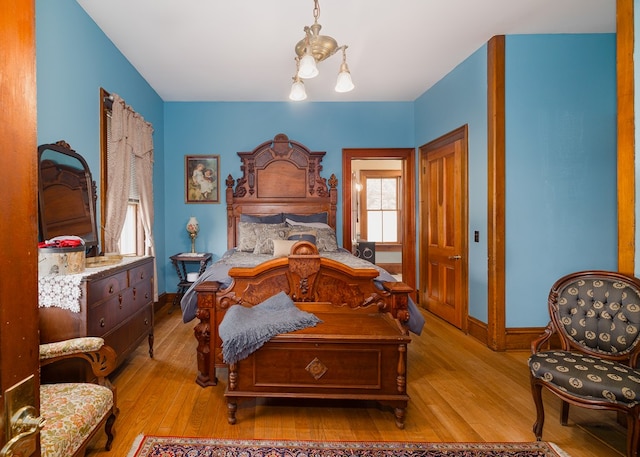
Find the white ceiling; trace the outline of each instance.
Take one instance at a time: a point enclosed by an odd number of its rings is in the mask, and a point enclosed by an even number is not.
[[[323,34],[333,36],[340,45],[348,44],[347,59],[356,88],[351,93],[339,94],[332,91],[341,61],[341,55],[335,55],[319,64],[320,76],[305,82],[309,101],[413,101],[495,35],[551,33],[615,33],[615,0],[320,0],[320,22]],[[115,45],[165,101],[286,101],[295,70],[294,45],[304,37],[303,26],[313,24],[313,0],[76,0]]]

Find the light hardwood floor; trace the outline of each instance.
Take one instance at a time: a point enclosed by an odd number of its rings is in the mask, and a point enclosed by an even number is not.
[[[225,370],[219,373],[220,382],[217,387],[201,388],[194,381],[196,373],[194,322],[183,324],[178,310],[168,316],[166,307],[156,313],[155,342],[155,358],[148,358],[146,341],[112,377],[117,389],[117,399],[120,412],[115,424],[116,435],[111,453],[104,451],[104,433],[97,437],[86,456],[126,456],[135,437],[141,434],[256,439],[344,440],[457,442],[534,441],[532,426],[536,414],[530,393],[526,351],[494,352],[476,340],[425,312],[427,322],[422,336],[414,336],[408,350],[408,392],[411,398],[407,411],[405,430],[396,429],[391,410],[382,410],[373,405],[312,404],[261,400],[240,402],[237,414],[238,423],[232,426],[227,423],[226,406],[223,395],[226,383]],[[545,394],[546,417],[544,440],[556,443],[573,457],[616,457],[624,455],[625,429],[616,422],[615,414],[572,407],[569,426],[559,425],[559,402],[554,396]]]

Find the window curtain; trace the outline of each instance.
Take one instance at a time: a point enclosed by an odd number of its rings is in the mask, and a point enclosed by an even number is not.
[[[107,189],[104,230],[105,234],[105,252],[118,252],[120,237],[125,221],[128,203],[131,178],[131,161],[135,160],[136,179],[140,198],[140,217],[145,234],[145,254],[154,256],[154,301],[158,301],[157,280],[157,268],[155,260],[155,248],[152,229],[154,220],[153,199],[153,137],[153,126],[147,122],[116,94],[112,94],[113,99],[110,134],[107,140],[107,148],[109,156],[107,170]]]

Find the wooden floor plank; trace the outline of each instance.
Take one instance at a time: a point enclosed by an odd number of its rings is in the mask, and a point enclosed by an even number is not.
[[[142,343],[129,359],[111,378],[117,388],[120,414],[116,422],[116,436],[111,453],[103,450],[105,439],[101,433],[90,447],[86,457],[125,456],[138,434],[211,437],[234,439],[258,439],[392,441],[453,441],[464,442],[487,441],[534,441],[532,426],[535,419],[535,408],[531,398],[526,351],[495,352],[468,335],[425,312],[426,328],[421,336],[414,336],[408,350],[408,392],[411,397],[403,431],[396,427],[392,411],[370,404],[310,403],[288,400],[247,400],[239,403],[236,426],[227,424],[227,409],[224,396],[226,370],[219,370],[219,386],[203,388],[195,384],[196,370],[194,321],[184,324],[178,311],[168,315],[166,306],[156,314],[154,359],[149,359],[147,342]],[[559,403],[555,397],[545,392],[546,421],[543,438],[558,445],[573,457],[617,457],[624,455],[625,429],[617,423],[614,413],[572,407],[569,425],[564,427],[559,424]]]

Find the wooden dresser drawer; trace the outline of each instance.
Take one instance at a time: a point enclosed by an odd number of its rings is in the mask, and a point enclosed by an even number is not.
[[[140,282],[150,283],[153,277],[153,263],[152,262],[136,267],[132,268],[129,272],[129,284],[131,286]]]
[[[108,298],[119,293],[128,287],[128,280],[127,271],[121,271],[121,272],[107,277],[96,280],[91,280],[87,281],[87,302],[90,307],[100,301]]]
[[[122,363],[127,356],[134,350],[135,350],[142,341],[148,338],[153,331],[153,308],[151,304],[136,313],[104,337],[105,343],[113,347],[118,355],[117,364]],[[151,345],[149,349],[151,352]]]
[[[119,308],[123,306],[125,297],[120,291],[117,294],[92,306],[87,318],[87,336],[103,336],[114,328],[120,321],[117,316]]]

